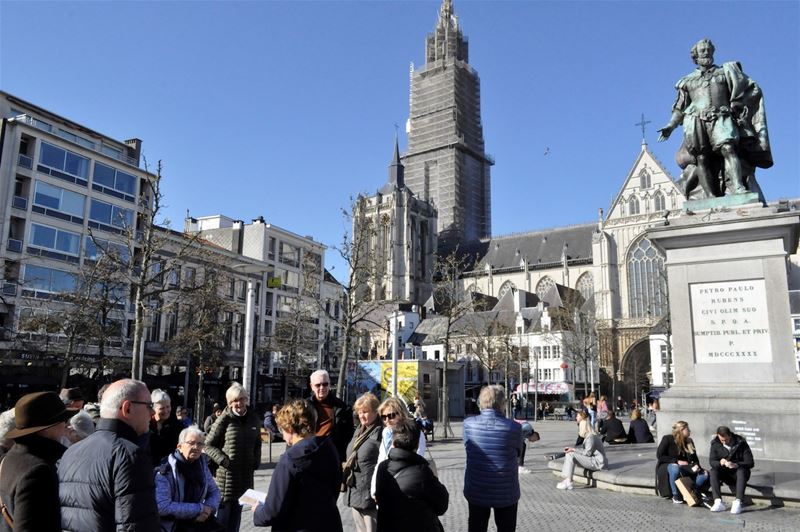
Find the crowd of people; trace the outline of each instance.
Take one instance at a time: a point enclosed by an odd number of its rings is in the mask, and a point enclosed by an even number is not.
[[[251,503],[253,525],[288,531],[336,531],[344,529],[337,505],[340,496],[351,512],[357,531],[442,531],[440,518],[448,509],[450,493],[440,481],[424,435],[425,403],[418,394],[412,406],[393,396],[381,401],[369,391],[356,399],[352,409],[332,393],[329,373],[319,369],[309,376],[310,397],[274,406],[263,419],[250,407],[247,389],[234,382],[226,392],[224,405],[216,404],[201,428],[190,423],[188,413],[180,406],[173,417],[170,396],[162,390],[149,390],[142,382],[124,378],[101,388],[96,403],[86,403],[78,389],[28,394],[0,416],[0,497],[3,517],[0,530],[70,531],[113,530],[183,532],[239,531],[243,514],[242,495],[254,486],[254,473],[261,463],[261,428],[288,445],[276,466],[264,501]],[[515,531],[526,446],[540,439],[529,422],[507,418],[505,389],[496,385],[483,387],[477,401],[479,413],[464,420],[466,460],[463,493],[468,505],[468,532],[486,532],[492,513],[498,532]],[[688,425],[679,421],[657,446],[657,492],[682,504],[687,484],[714,513],[728,509],[720,495],[721,482],[736,487],[731,513],[739,513],[754,459],[745,439],[720,426],[710,446],[710,471],[701,467]],[[652,434],[638,407],[632,411],[628,433],[603,396],[577,412],[578,439],[560,454],[564,459],[558,490],[572,490],[575,467],[596,471],[608,468],[605,444],[653,442]]]

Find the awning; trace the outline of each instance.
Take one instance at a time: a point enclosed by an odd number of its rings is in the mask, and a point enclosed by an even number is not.
[[[520,386],[522,386],[522,393],[533,393],[537,391],[541,394],[565,394],[570,392],[570,385],[565,382],[540,382],[536,383],[532,382],[528,382],[517,386],[514,390],[516,394],[520,392]]]

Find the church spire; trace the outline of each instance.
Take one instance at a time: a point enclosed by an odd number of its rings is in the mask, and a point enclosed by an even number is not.
[[[398,136],[396,132],[395,138],[393,158],[389,166],[389,184],[394,186],[394,188],[399,189],[404,188],[404,167],[400,161]]]
[[[458,18],[454,12],[452,0],[443,0],[440,10],[436,28],[433,33],[428,35],[426,41],[426,64],[443,59],[455,59],[461,61],[468,62],[468,42],[463,36],[459,27]]]

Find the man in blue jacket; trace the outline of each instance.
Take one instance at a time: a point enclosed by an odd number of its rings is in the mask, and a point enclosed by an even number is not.
[[[468,532],[486,532],[490,513],[493,508],[495,522],[498,532],[512,532],[516,529],[517,507],[520,494],[518,471],[518,458],[521,452],[522,440],[521,428],[519,424],[506,418],[504,414],[506,403],[505,394],[502,387],[494,385],[484,387],[480,393],[478,401],[480,415],[464,419],[464,440],[467,457],[463,492],[469,507]]]

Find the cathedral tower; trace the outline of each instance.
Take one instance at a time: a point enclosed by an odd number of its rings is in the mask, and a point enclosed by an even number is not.
[[[443,0],[436,28],[426,39],[426,61],[423,67],[411,70],[410,115],[407,124],[408,150],[403,159],[406,184],[418,198],[433,203],[438,211],[439,243],[448,248],[453,242],[474,240],[491,235],[490,167],[495,162],[485,153],[480,108],[480,82],[477,72],[468,64],[468,42],[462,33],[451,0]]]

